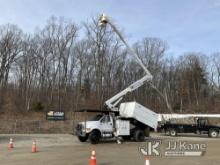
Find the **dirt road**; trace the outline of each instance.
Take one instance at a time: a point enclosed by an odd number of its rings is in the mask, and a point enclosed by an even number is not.
[[[87,165],[89,161],[90,154],[92,149],[96,149],[97,159],[98,165],[143,165],[145,164],[143,156],[139,151],[139,147],[144,145],[147,143],[125,142],[119,145],[114,142],[115,141],[103,142],[95,146],[88,143],[80,143],[76,137],[71,135],[61,134],[38,134],[34,135],[32,134],[30,135],[0,135],[0,164],[5,165]],[[175,157],[154,157],[150,158],[151,165],[220,165],[220,138],[216,139],[212,139],[204,137],[195,137],[190,136],[186,137],[177,137],[173,138],[159,135],[160,134],[154,134],[152,138],[158,138],[162,139],[162,149],[166,143],[170,140],[181,141],[185,141],[197,143],[204,143],[207,145],[207,149],[206,154],[202,157],[185,157],[179,158]],[[31,153],[32,139],[36,139],[39,152],[35,153]],[[15,149],[10,150],[7,149],[8,142],[10,137],[13,137]]]

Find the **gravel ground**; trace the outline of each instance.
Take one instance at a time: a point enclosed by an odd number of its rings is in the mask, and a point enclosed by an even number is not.
[[[3,134],[5,135],[0,135],[0,164],[5,165],[74,165],[84,165],[89,164],[90,153],[92,149],[96,149],[97,165],[144,165],[145,163],[143,156],[138,149],[140,146],[144,146],[147,144],[145,142],[141,143],[133,142],[123,142],[123,144],[116,144],[115,141],[108,141],[102,142],[97,145],[92,145],[88,142],[82,143],[78,141],[77,137],[72,135],[64,134],[14,134],[9,135]],[[205,143],[207,146],[206,154],[202,157],[158,157],[154,157],[150,158],[150,164],[154,165],[219,165],[220,163],[220,138],[214,139],[208,138],[205,136],[196,136],[190,135],[182,137],[172,137],[166,136],[159,134],[152,134],[152,138],[146,140],[148,141],[154,139],[161,139],[162,143],[162,151],[166,145],[168,141],[185,141],[193,143]],[[39,152],[35,153],[31,153],[31,148],[33,139],[36,139]],[[14,144],[15,148],[9,151],[7,148],[10,136],[14,139]]]

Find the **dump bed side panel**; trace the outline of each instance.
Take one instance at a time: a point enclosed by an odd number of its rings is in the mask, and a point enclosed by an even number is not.
[[[144,124],[149,126],[150,127],[155,129],[157,128],[157,124],[158,116],[156,113],[149,109],[141,105],[136,102],[124,102],[126,103],[121,103],[119,110],[120,114],[120,116],[127,118],[133,118]]]

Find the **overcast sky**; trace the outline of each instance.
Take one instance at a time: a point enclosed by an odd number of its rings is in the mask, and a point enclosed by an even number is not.
[[[75,22],[79,24],[100,13],[105,13],[112,17],[120,29],[123,29],[130,43],[140,40],[144,37],[157,37],[168,42],[169,48],[169,53],[172,54],[180,55],[185,52],[202,52],[209,54],[220,51],[220,0],[141,0],[0,0],[0,24],[12,23],[16,24],[26,32],[34,32],[36,27],[43,27],[51,16],[62,17],[74,20]]]

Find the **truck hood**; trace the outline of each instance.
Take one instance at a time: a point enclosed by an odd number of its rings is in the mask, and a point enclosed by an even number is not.
[[[80,122],[81,126],[82,124],[85,129],[85,127],[88,128],[92,128],[90,129],[95,128],[97,128],[98,124],[99,126],[99,121],[88,121],[84,122]]]

